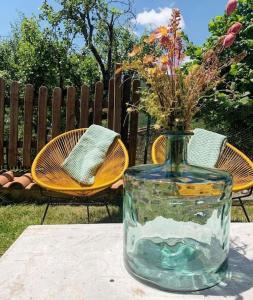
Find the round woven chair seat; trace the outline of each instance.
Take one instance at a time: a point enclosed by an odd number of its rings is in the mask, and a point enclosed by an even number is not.
[[[128,166],[128,153],[122,141],[118,137],[108,150],[105,160],[98,170],[95,177],[95,181],[93,185],[86,186],[79,183],[70,177],[61,166],[64,161],[82,136],[86,129],[77,129],[61,134],[48,143],[37,155],[32,166],[32,175],[34,180],[44,189],[71,195],[74,196],[90,196],[109,187],[116,182],[123,176],[124,172]]]

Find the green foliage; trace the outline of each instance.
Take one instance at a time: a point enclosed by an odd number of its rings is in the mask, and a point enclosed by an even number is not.
[[[34,84],[36,93],[41,85],[44,85],[51,89],[56,86],[64,88],[69,85],[74,85],[79,87],[84,83],[94,87],[96,81],[103,79],[106,85],[113,73],[115,63],[120,62],[125,59],[136,38],[131,29],[126,25],[130,19],[131,11],[131,0],[125,0],[121,1],[123,4],[117,6],[117,1],[112,1],[113,5],[109,5],[107,1],[102,0],[96,1],[87,0],[83,1],[71,0],[66,1],[58,1],[58,10],[54,10],[45,0],[41,8],[42,12],[39,19],[34,17],[30,18],[22,17],[21,22],[13,26],[11,39],[0,42],[0,76],[8,80],[18,80],[22,85],[28,83]],[[80,47],[76,47],[76,37],[80,43]]]
[[[99,79],[99,72],[95,60],[89,55],[85,56],[81,55],[73,50],[70,40],[63,39],[55,34],[52,29],[48,28],[42,29],[37,19],[33,18],[25,18],[21,21],[20,28],[17,24],[13,29],[13,33],[11,39],[0,44],[0,76],[8,80],[17,80],[22,84],[30,83],[34,85],[36,92],[41,85],[44,85],[51,89],[56,86],[65,87],[72,84],[80,87],[83,83],[92,84]]]
[[[107,86],[110,78],[113,74],[115,62],[121,62],[126,56],[127,51],[132,47],[135,37],[131,30],[129,21],[132,17],[132,0],[109,1],[101,0],[69,0],[65,1],[58,1],[59,6],[56,10],[45,0],[42,9],[41,18],[47,21],[54,29],[62,31],[65,37],[69,38],[82,37],[84,41],[84,48],[86,53],[93,56],[99,67],[105,86]]]
[[[253,39],[253,25],[252,21],[253,17],[253,0],[239,0],[238,9],[229,17],[225,16],[218,16],[209,23],[209,28],[211,35],[204,45],[203,50],[212,48],[220,36],[225,35],[229,27],[236,22],[241,22],[243,27],[235,42],[231,48],[225,50],[222,54],[226,60],[244,52],[246,53],[245,59],[239,63],[234,63],[228,68],[224,70],[224,81],[212,95],[207,95],[202,104],[203,106],[198,116],[200,119],[204,120],[206,127],[212,130],[223,133],[228,135],[230,141],[249,154],[253,156],[253,89]],[[192,64],[200,58],[201,48],[197,47],[189,43],[188,54],[193,60]]]

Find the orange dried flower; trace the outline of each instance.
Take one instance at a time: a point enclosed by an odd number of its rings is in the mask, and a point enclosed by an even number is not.
[[[142,49],[140,46],[134,46],[133,50],[128,54],[129,57],[133,57],[140,53]]]
[[[156,34],[155,33],[151,33],[150,36],[145,39],[144,42],[149,44],[153,44],[155,42],[156,38]]]
[[[168,27],[164,26],[160,26],[162,27],[157,28],[155,32],[156,34],[156,38],[161,39],[159,38],[166,37],[168,34]]]
[[[152,55],[145,55],[143,59],[143,63],[146,64],[152,64],[154,61],[154,56]]]
[[[164,55],[160,57],[160,61],[162,65],[163,64],[164,66],[164,64],[168,64],[168,60],[169,62],[168,57],[167,55]]]

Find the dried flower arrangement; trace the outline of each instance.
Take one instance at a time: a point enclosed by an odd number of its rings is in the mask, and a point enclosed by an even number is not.
[[[214,48],[203,53],[201,63],[185,70],[182,66],[185,56],[185,47],[180,26],[181,17],[179,9],[174,9],[168,26],[163,26],[158,28],[147,37],[142,45],[136,45],[129,54],[130,60],[122,65],[123,70],[132,70],[136,71],[145,84],[140,90],[141,98],[139,105],[136,107],[130,106],[128,110],[131,111],[134,109],[146,111],[152,118],[156,119],[156,128],[162,127],[171,130],[182,130],[186,131],[191,129],[192,118],[200,108],[199,102],[206,92],[217,86],[223,79],[221,73],[222,70],[231,64],[242,59],[243,55],[240,55],[225,62],[220,59],[221,52],[232,45],[242,26],[239,22],[232,25],[225,36],[221,37]],[[229,0],[226,8],[226,12],[228,16],[237,8],[237,0]]]

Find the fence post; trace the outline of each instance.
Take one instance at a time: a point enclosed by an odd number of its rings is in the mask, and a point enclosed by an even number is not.
[[[61,88],[55,88],[53,92],[52,103],[52,139],[61,133],[60,123],[61,117],[61,108],[62,92]]]
[[[75,87],[71,86],[67,88],[67,94],[66,111],[66,131],[69,131],[74,129],[75,127],[75,97],[76,91]]]
[[[8,163],[9,167],[13,167],[16,166],[17,162],[17,152],[18,132],[18,111],[19,91],[19,85],[17,81],[13,81],[11,85],[10,92],[10,121],[9,136],[8,157]]]
[[[135,165],[136,158],[137,144],[138,124],[138,112],[134,110],[134,111],[131,112],[130,119],[130,124],[129,143],[129,166],[131,166]],[[132,85],[132,101],[131,103],[136,106],[139,102],[140,98],[139,89],[140,85],[140,81],[136,79],[134,79]]]
[[[84,84],[81,89],[80,109],[80,122],[79,127],[82,128],[87,128],[89,125],[89,88],[88,86]]]
[[[4,164],[4,109],[5,91],[5,82],[1,77],[0,79],[0,166],[3,166]]]
[[[109,82],[108,99],[108,109],[107,120],[107,124],[108,128],[113,130],[114,123],[113,125],[114,117],[114,78],[111,78]]]
[[[25,87],[24,106],[24,126],[23,147],[23,167],[30,167],[31,165],[31,152],[32,132],[32,123],[33,103],[33,99],[34,89],[32,85],[28,83]]]
[[[102,121],[102,111],[103,93],[103,82],[100,81],[96,83],[95,90],[95,96],[93,112],[93,123],[97,125],[101,125]]]
[[[39,90],[38,103],[38,120],[37,139],[37,152],[38,152],[43,148],[47,141],[47,129],[46,131],[47,125],[47,108],[48,92],[47,88],[45,86],[41,86]]]

